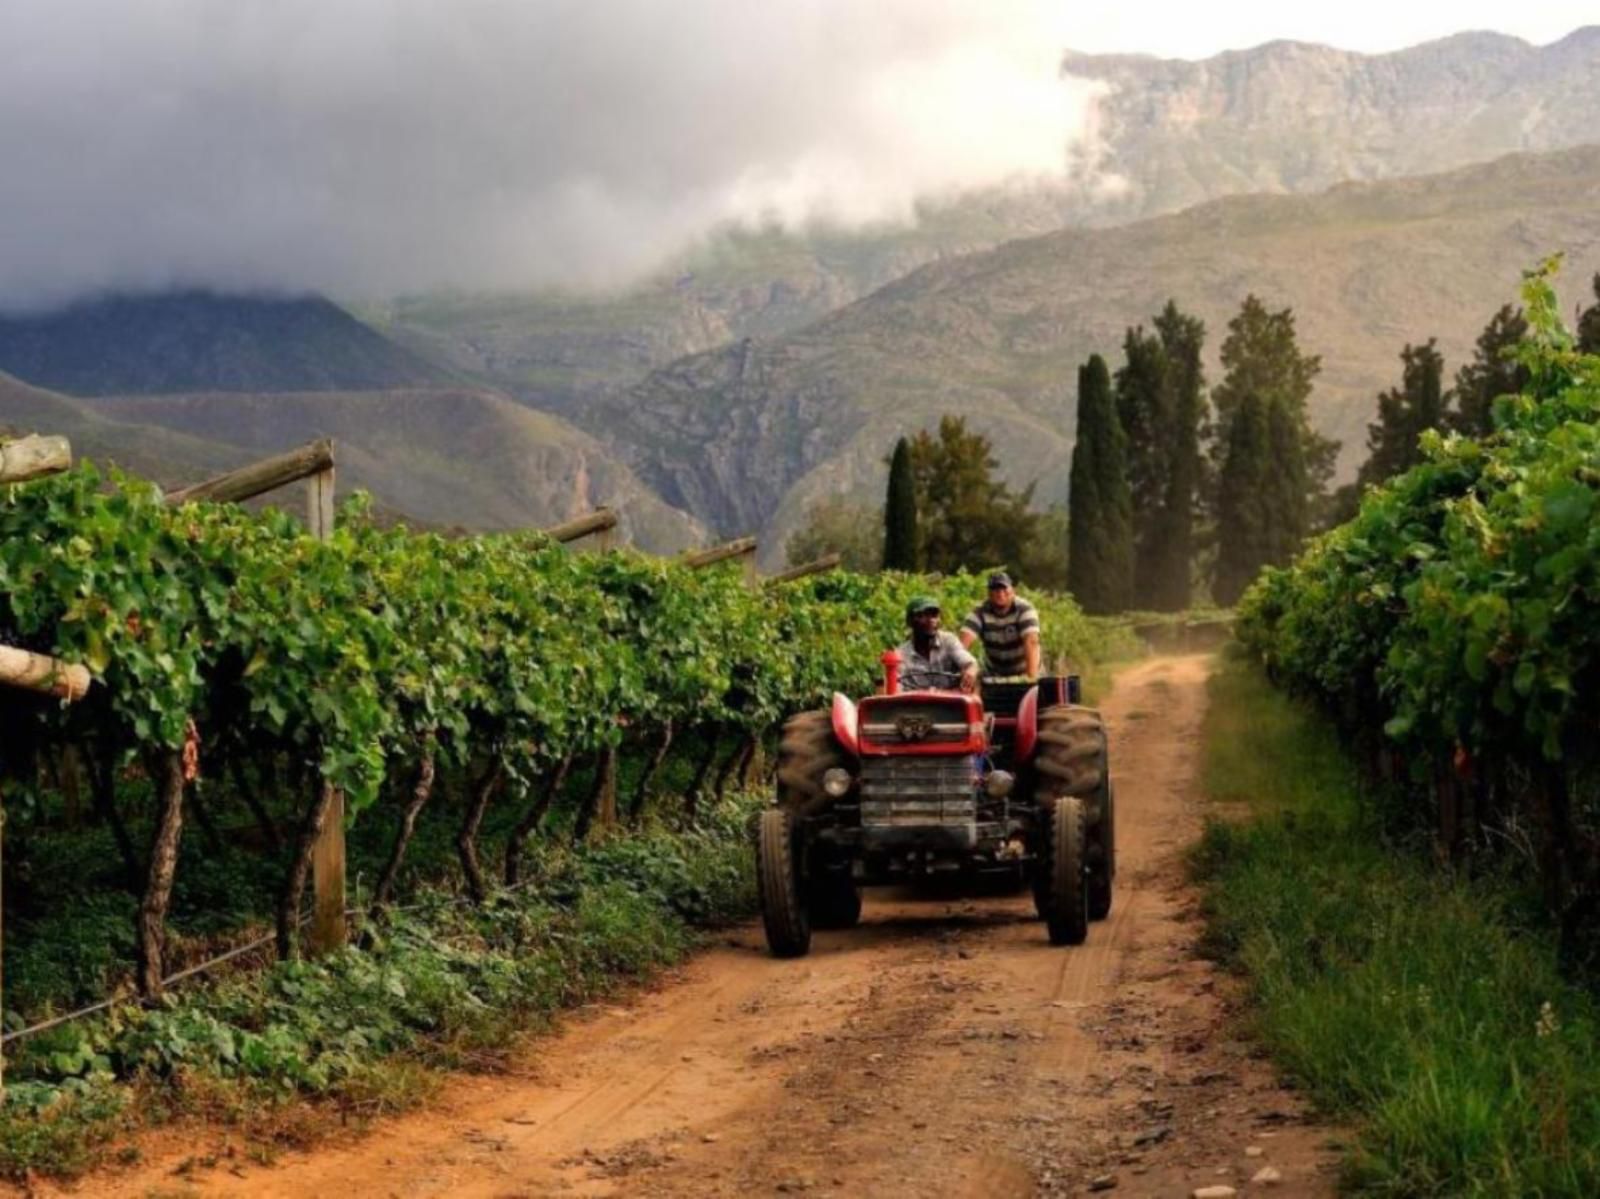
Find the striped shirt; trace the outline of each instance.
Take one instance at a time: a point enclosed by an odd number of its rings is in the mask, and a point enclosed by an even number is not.
[[[975,634],[983,643],[988,673],[994,677],[1008,677],[1026,674],[1027,662],[1024,637],[1028,634],[1040,634],[1040,624],[1036,609],[1030,602],[1015,597],[1008,611],[1000,614],[987,600],[975,607],[963,623],[962,628]]]

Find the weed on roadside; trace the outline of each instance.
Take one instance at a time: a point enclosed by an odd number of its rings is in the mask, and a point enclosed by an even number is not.
[[[516,1037],[546,1025],[560,1011],[683,958],[695,944],[698,929],[742,917],[754,908],[753,866],[744,830],[752,800],[744,798],[714,808],[694,831],[643,831],[574,849],[548,842],[532,856],[523,890],[496,893],[480,908],[437,890],[372,927],[367,949],[350,948],[315,962],[289,962],[172,996],[152,1009],[125,1007],[23,1043],[8,1063],[6,1117],[0,1120],[0,1175],[19,1179],[31,1170],[71,1176],[102,1159],[108,1146],[135,1126],[187,1118],[239,1129],[257,1146],[303,1146],[327,1130],[413,1107],[435,1093],[444,1069],[500,1069]]]
[[[1328,1110],[1356,1124],[1357,1136],[1347,1155],[1347,1182],[1359,1192],[1415,1195],[1590,1196],[1600,1191],[1600,1010],[1590,993],[1561,976],[1554,933],[1530,920],[1520,880],[1502,873],[1467,877],[1440,870],[1429,855],[1386,837],[1378,811],[1363,803],[1354,770],[1318,718],[1276,692],[1248,665],[1234,660],[1214,675],[1205,739],[1207,793],[1243,817],[1211,822],[1194,855],[1194,869],[1204,887],[1209,950],[1247,976],[1255,1002],[1254,1028],[1286,1070]]]

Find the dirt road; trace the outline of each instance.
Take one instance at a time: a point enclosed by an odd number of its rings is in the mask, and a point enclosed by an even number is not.
[[[78,1194],[430,1196],[703,1196],[797,1192],[858,1196],[1008,1196],[1078,1194],[1097,1187],[1135,1195],[1187,1195],[1198,1186],[1231,1185],[1248,1195],[1268,1186],[1249,1181],[1268,1165],[1280,1172],[1279,1192],[1300,1196],[1333,1193],[1327,1132],[1304,1122],[1299,1104],[1229,1026],[1229,983],[1195,957],[1195,895],[1184,885],[1180,854],[1202,822],[1195,775],[1206,658],[1159,658],[1123,673],[1105,710],[1112,733],[1120,863],[1114,910],[1080,948],[1050,948],[1027,895],[943,900],[871,893],[860,929],[820,935],[810,958],[780,962],[766,956],[758,927],[741,930],[636,1001],[579,1015],[558,1035],[531,1045],[521,1073],[454,1082],[434,1109],[382,1125],[366,1138],[262,1166],[226,1160],[217,1169],[174,1175],[176,1165],[208,1148],[195,1140],[124,1175],[100,1175]]]

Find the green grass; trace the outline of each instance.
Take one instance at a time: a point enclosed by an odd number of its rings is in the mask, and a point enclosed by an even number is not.
[[[1441,869],[1423,846],[1385,839],[1375,806],[1364,801],[1353,768],[1324,723],[1271,688],[1252,666],[1229,658],[1212,680],[1203,777],[1211,800],[1230,805],[1209,826],[1194,859],[1204,890],[1210,948],[1249,979],[1254,1030],[1288,1073],[1331,1115],[1354,1126],[1344,1179],[1358,1193],[1409,1195],[1590,1196],[1600,1193],[1600,1014],[1592,994],[1561,976],[1554,934],[1527,914],[1535,910],[1509,862],[1473,879]]]

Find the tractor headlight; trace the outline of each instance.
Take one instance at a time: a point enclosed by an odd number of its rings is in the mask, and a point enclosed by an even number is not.
[[[853,779],[850,773],[842,768],[834,767],[825,771],[822,777],[823,789],[829,797],[837,799],[842,797],[848,793],[853,783]]]
[[[993,799],[1003,798],[1011,793],[1015,782],[1014,777],[1010,772],[998,769],[990,772],[984,782],[984,789],[987,796]]]

